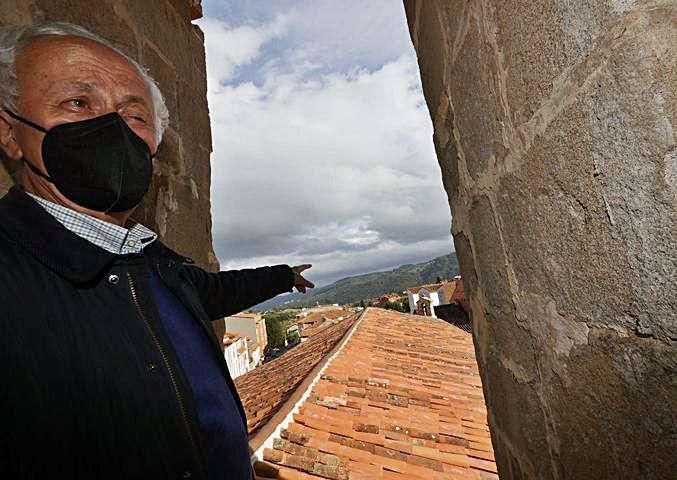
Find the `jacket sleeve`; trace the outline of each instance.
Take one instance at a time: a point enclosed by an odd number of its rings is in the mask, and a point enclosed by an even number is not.
[[[185,266],[185,271],[188,277],[197,289],[201,301],[209,317],[213,320],[240,312],[284,292],[292,291],[295,276],[289,265],[278,265],[251,269],[224,271],[213,273],[208,272],[196,266]]]

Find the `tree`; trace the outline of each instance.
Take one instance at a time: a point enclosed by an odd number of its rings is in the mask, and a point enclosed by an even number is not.
[[[299,333],[296,331],[292,331],[287,334],[287,340],[289,345],[291,346],[295,345],[299,343],[301,339]]]
[[[272,349],[273,348],[282,349],[286,347],[287,342],[291,341],[287,334],[287,329],[295,321],[295,311],[284,310],[282,311],[271,311],[267,312],[263,315],[266,325],[268,340],[268,347]]]
[[[410,311],[411,306],[410,306],[408,297],[404,297],[402,301],[403,312],[407,313],[411,312]]]
[[[401,297],[391,301],[387,302],[383,308],[393,310],[399,311],[405,313],[409,313],[409,303],[407,297]]]
[[[268,342],[268,348],[274,349],[275,348],[284,348],[285,344],[285,332],[283,326],[279,320],[275,318],[267,318],[265,319]]]

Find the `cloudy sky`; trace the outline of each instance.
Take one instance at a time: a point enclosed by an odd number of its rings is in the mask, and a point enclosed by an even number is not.
[[[273,0],[203,0],[204,18],[197,22],[205,33],[210,111],[213,137],[212,173],[212,208],[215,249],[224,269],[283,263],[314,263],[308,276],[320,285],[351,275],[427,260],[451,251],[450,214],[432,144],[432,127],[421,90],[417,65],[400,0]]]

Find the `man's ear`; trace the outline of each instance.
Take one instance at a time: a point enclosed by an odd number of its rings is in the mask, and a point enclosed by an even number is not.
[[[0,110],[0,145],[6,156],[12,160],[18,161],[22,158],[23,153],[16,140],[14,134],[13,120],[4,110]]]

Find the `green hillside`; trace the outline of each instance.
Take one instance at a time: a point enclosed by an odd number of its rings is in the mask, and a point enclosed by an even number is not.
[[[265,310],[283,306],[287,308],[296,308],[321,304],[344,304],[355,303],[361,300],[376,297],[389,292],[401,292],[410,287],[423,284],[436,282],[437,278],[450,279],[459,274],[458,264],[455,252],[423,263],[404,265],[390,271],[370,273],[342,279],[332,284],[317,289],[311,290],[305,296],[297,293],[290,295],[276,298],[258,305],[254,310]]]

